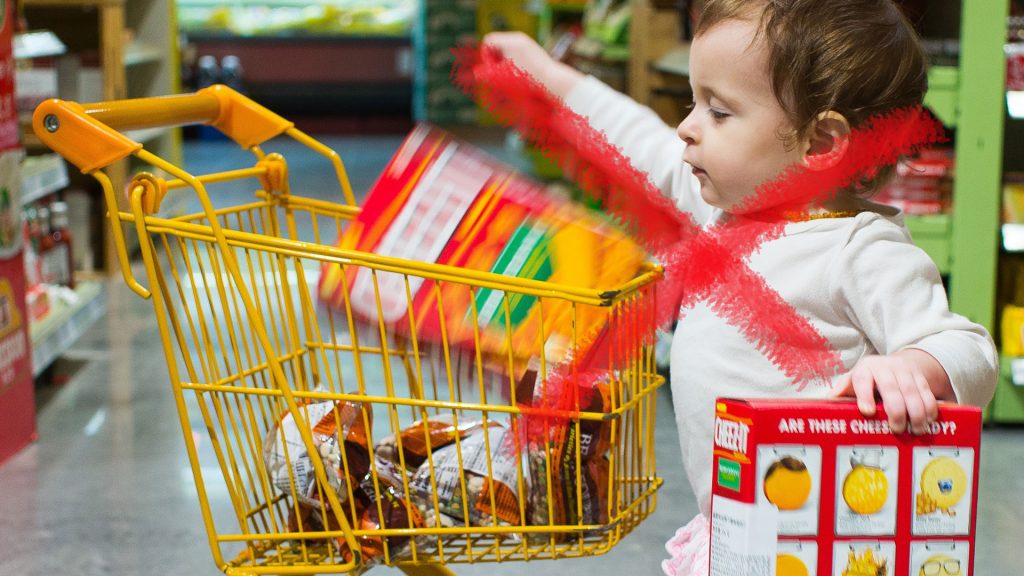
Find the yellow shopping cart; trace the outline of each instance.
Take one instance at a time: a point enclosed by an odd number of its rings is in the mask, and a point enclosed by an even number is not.
[[[186,447],[214,561],[230,575],[340,573],[360,571],[375,564],[397,565],[408,573],[445,573],[449,564],[580,557],[607,552],[654,510],[658,486],[653,446],[658,377],[652,351],[654,287],[661,270],[648,266],[626,284],[590,290],[332,247],[359,210],[339,156],[277,115],[224,86],[216,86],[188,95],[87,104],[50,100],[37,107],[33,130],[46,144],[101,183],[124,280],[138,294],[153,301]],[[524,297],[559,302],[571,315],[605,313],[608,355],[600,360],[600,401],[587,400],[575,389],[569,406],[539,415],[526,397],[547,383],[555,361],[546,348],[543,317],[536,345],[505,346],[500,352],[450,343],[442,326],[440,338],[420,338],[414,319],[401,331],[381,320],[371,322],[354,313],[347,288],[340,308],[318,304],[316,282],[323,264],[369,273],[379,309],[381,277],[412,305],[411,285],[429,280],[435,290],[462,289],[470,301],[482,290],[503,295],[500,304],[507,319],[511,300]],[[120,131],[190,123],[212,124],[256,156],[252,167],[196,176],[151,153]],[[327,158],[337,175],[343,202],[333,203],[291,194],[285,158],[262,149],[267,140],[287,136]],[[128,185],[131,211],[122,211],[107,168],[132,156],[152,170],[137,172]],[[216,183],[249,179],[258,191],[243,203],[220,207],[206,189]],[[158,211],[162,198],[175,188],[191,190],[202,207],[196,214],[165,218]],[[137,232],[149,289],[134,279],[123,234],[125,225]],[[526,435],[530,418],[545,418],[544,434]],[[569,329],[574,350],[583,337]]]

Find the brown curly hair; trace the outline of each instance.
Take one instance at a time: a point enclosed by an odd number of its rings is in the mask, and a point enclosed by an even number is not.
[[[821,112],[834,111],[844,116],[854,129],[869,118],[922,103],[927,87],[926,59],[917,34],[899,7],[889,0],[705,0],[695,31],[697,37],[721,22],[735,19],[760,20],[759,37],[764,39],[768,55],[768,72],[776,99],[789,116],[794,132],[784,137],[794,142],[807,136]],[[862,188],[874,189],[892,174],[889,166],[870,181],[860,183]]]

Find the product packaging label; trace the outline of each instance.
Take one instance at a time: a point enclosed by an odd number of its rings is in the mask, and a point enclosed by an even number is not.
[[[20,147],[20,138],[18,120],[15,102],[15,63],[13,55],[13,29],[14,25],[13,2],[9,0],[0,0],[0,153]]]
[[[862,576],[886,574],[893,574],[896,563],[896,543],[891,541],[835,541],[833,555],[833,569],[831,573],[834,576]]]
[[[816,576],[818,564],[818,546],[815,540],[804,540],[792,541],[782,540],[778,542],[776,561],[776,576]]]
[[[941,403],[938,419],[924,435],[892,434],[883,411],[870,418],[861,415],[854,401],[764,400],[720,399],[716,405],[713,471],[711,567],[720,567],[732,576],[762,575],[758,544],[773,539],[764,533],[766,526],[773,526],[776,547],[774,573],[783,576],[814,574],[824,576],[939,576],[959,564],[964,575],[973,563],[981,421],[980,409]],[[751,522],[749,518],[764,508],[778,511],[775,520]]]
[[[912,542],[911,548],[909,574],[913,576],[971,576],[970,563],[970,546],[968,542],[956,541],[929,540]]]
[[[971,527],[974,461],[974,449],[965,447],[916,447],[913,451],[914,474],[913,531],[915,535],[936,535],[940,536],[969,535]]]
[[[748,504],[729,499],[715,497],[711,537],[712,547],[720,552],[711,559],[710,576],[732,576],[738,574],[748,574],[752,576],[771,576],[774,572],[774,564],[776,553],[778,512],[774,507],[757,504]]]
[[[437,264],[584,289],[617,289],[636,276],[644,260],[644,253],[630,238],[602,217],[549,192],[542,184],[514,171],[482,151],[434,127],[422,125],[414,129],[364,200],[361,211],[338,242],[341,248],[422,263]],[[608,320],[608,307],[575,306],[567,300],[502,289],[492,283],[450,279],[436,280],[422,275],[331,264],[323,266],[319,289],[320,299],[336,309],[353,311],[357,316],[372,323],[382,321],[389,329],[406,334],[414,327],[419,339],[479,350],[486,357],[507,358],[509,350],[520,360],[538,356],[546,342],[570,342],[575,335],[592,335]],[[561,361],[562,357],[548,357],[549,362]]]
[[[757,447],[757,499],[759,504],[776,507],[779,511],[778,535],[813,536],[817,534],[820,508],[821,468],[821,448],[817,446],[764,444]]]
[[[876,446],[839,446],[837,450],[836,495],[835,534],[846,536],[896,536],[897,494],[899,483],[899,452],[896,447]]]
[[[14,20],[13,3],[9,0],[0,0],[0,464],[35,438],[35,409],[28,313],[25,304],[26,281],[24,260],[22,253],[21,197],[20,193],[21,179],[20,163],[22,155],[19,145],[20,136],[16,111],[14,86],[15,68],[12,43]]]

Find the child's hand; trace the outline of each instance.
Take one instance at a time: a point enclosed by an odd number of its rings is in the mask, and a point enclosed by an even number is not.
[[[905,349],[890,355],[873,355],[862,358],[852,369],[839,380],[839,385],[835,392],[835,396],[856,396],[861,413],[870,417],[876,412],[875,393],[881,398],[892,432],[899,433],[907,429],[908,417],[911,433],[923,433],[928,425],[936,419],[938,414],[937,399],[955,399],[946,370],[929,354],[919,349]]]
[[[519,68],[530,75],[537,81],[557,96],[564,98],[583,76],[580,72],[554,59],[535,41],[523,32],[493,32],[486,35],[483,40],[483,45],[494,49],[505,58],[510,60]]]

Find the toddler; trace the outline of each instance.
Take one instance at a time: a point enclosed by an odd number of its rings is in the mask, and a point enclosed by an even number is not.
[[[691,45],[689,75],[694,96],[693,109],[674,132],[650,110],[551,58],[527,36],[515,33],[490,34],[484,42],[515,62],[601,131],[697,222],[707,226],[738,215],[760,184],[773,180],[792,164],[820,170],[837,164],[849,148],[850,133],[872,117],[921,104],[927,85],[926,63],[917,36],[892,0],[706,0]],[[816,329],[839,355],[844,370],[827,386],[798,387],[736,329],[701,301],[680,311],[671,353],[671,386],[684,465],[702,512],[666,544],[672,557],[662,565],[670,576],[707,575],[714,405],[715,397],[855,397],[863,414],[871,416],[880,397],[894,432],[920,431],[937,416],[937,400],[984,406],[993,396],[997,373],[997,353],[986,329],[950,312],[940,275],[930,258],[913,244],[899,211],[866,199],[893,170],[888,168],[807,208],[807,215],[785,224],[784,234],[763,244],[747,261],[748,266]]]

